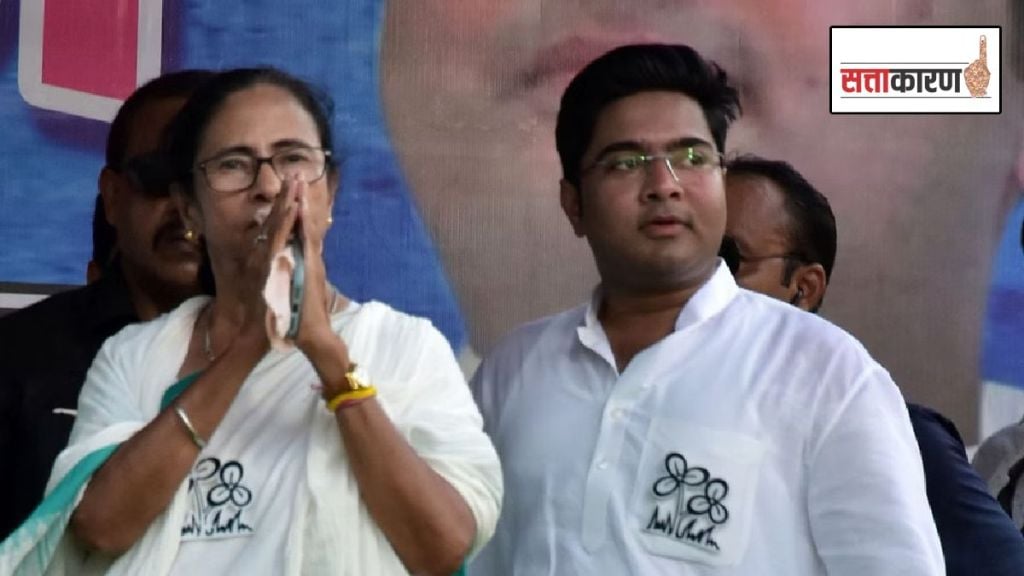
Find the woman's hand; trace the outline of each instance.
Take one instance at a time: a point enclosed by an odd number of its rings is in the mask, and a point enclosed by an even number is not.
[[[305,292],[299,329],[295,343],[308,357],[316,349],[322,350],[339,339],[331,327],[329,306],[333,295],[328,293],[328,286],[323,256],[324,239],[330,226],[328,221],[331,213],[331,196],[325,187],[310,187],[306,182],[294,181],[298,199],[298,215],[295,227],[303,247],[305,266]]]
[[[299,183],[295,181],[283,181],[281,192],[275,197],[261,226],[256,229],[252,239],[253,245],[248,254],[242,276],[240,299],[246,312],[243,332],[249,331],[258,332],[266,337],[266,323],[267,307],[263,293],[270,270],[272,256],[283,250],[287,242],[297,228],[299,209]]]

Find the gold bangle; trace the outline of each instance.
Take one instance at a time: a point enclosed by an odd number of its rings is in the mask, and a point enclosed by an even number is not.
[[[349,401],[361,400],[372,397],[376,395],[376,388],[372,386],[367,386],[357,389],[344,391],[336,395],[327,402],[327,408],[331,413],[336,412],[341,405]]]

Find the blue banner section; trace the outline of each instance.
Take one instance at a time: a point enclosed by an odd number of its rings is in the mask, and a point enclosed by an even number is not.
[[[319,0],[223,2],[163,0],[161,61],[164,72],[187,68],[222,68],[262,65],[278,66],[322,88],[334,101],[333,127],[344,169],[333,225],[324,250],[330,277],[345,293],[358,300],[379,299],[401,310],[430,318],[459,350],[467,341],[464,323],[439,258],[401,174],[388,139],[378,91],[379,66],[378,53],[384,6],[383,0]],[[108,124],[70,114],[45,110],[27,104],[18,89],[19,2],[2,0],[0,10],[0,180],[0,282],[83,284],[86,266],[91,254],[91,219]]]
[[[994,381],[1024,389],[1024,249],[1021,237],[1022,223],[1024,219],[1024,199],[1015,206],[1004,227],[995,261],[983,336],[982,375],[984,380]]]

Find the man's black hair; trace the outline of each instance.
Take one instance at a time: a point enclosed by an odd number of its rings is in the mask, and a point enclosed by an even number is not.
[[[148,103],[169,98],[187,98],[199,87],[211,78],[215,73],[205,70],[193,70],[189,69],[168,73],[151,80],[132,93],[121,106],[112,122],[107,140],[105,161],[107,166],[118,170],[126,160],[125,156],[130,138],[134,118]]]
[[[788,222],[786,232],[790,250],[802,263],[819,263],[824,269],[827,282],[831,275],[837,249],[837,236],[835,216],[828,200],[790,164],[784,161],[772,160],[752,155],[743,155],[728,163],[727,179],[742,176],[756,176],[766,178],[774,183],[781,191]],[[787,266],[783,284],[788,284],[799,262],[787,260]]]
[[[165,74],[149,81],[131,94],[120,107],[111,124],[107,140],[105,155],[106,166],[116,171],[122,171],[126,162],[133,160],[125,157],[131,136],[135,117],[150,103],[169,98],[187,98],[200,86],[214,76],[212,71],[189,69]],[[107,221],[102,198],[98,194],[93,217],[92,235],[93,243],[92,260],[105,271],[114,263],[117,240],[116,230]]]
[[[556,146],[561,160],[564,178],[579,189],[581,160],[592,138],[594,126],[601,111],[612,102],[638,93],[657,91],[678,92],[695,100],[701,107],[719,153],[724,151],[727,130],[730,123],[737,118],[741,110],[737,90],[728,84],[726,73],[714,63],[705,59],[693,49],[684,45],[646,44],[621,46],[606,53],[589,64],[573,78],[562,97],[556,125]]]

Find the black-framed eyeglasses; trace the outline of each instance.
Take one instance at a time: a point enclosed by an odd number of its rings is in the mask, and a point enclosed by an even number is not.
[[[604,179],[621,178],[636,178],[647,175],[655,160],[664,162],[671,175],[678,182],[687,175],[700,175],[724,166],[724,156],[708,144],[692,144],[693,145],[679,147],[661,154],[649,154],[634,150],[613,151],[600,158],[584,169],[582,173],[597,173]]]
[[[239,192],[253,186],[264,163],[269,164],[277,177],[282,180],[298,179],[307,183],[316,182],[325,175],[331,152],[323,149],[305,146],[295,146],[275,152],[272,156],[262,157],[243,151],[230,151],[199,162],[196,166],[203,174],[208,186],[215,191],[223,193]]]
[[[124,161],[116,171],[124,175],[142,192],[149,196],[156,197],[166,196],[169,192],[170,185],[173,180],[173,171],[165,155],[158,151],[141,154]]]

